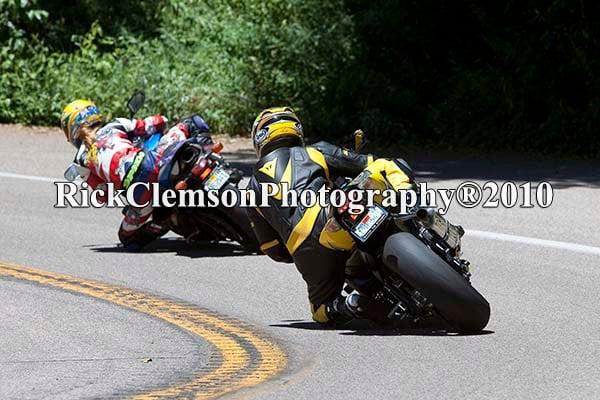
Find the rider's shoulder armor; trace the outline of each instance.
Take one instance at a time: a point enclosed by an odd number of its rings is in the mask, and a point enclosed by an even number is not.
[[[278,184],[287,183],[290,189],[302,190],[316,178],[321,177],[327,178],[328,174],[327,165],[322,155],[316,149],[299,146],[288,148],[279,148],[262,157],[257,164],[254,174],[258,182],[270,182]]]

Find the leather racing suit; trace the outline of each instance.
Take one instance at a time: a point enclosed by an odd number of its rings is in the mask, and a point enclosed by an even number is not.
[[[156,133],[163,132],[166,128],[167,119],[159,114],[143,119],[134,119],[118,118],[99,129],[96,134],[96,140],[87,151],[78,153],[78,162],[90,170],[87,184],[94,188],[109,182],[113,183],[116,189],[127,189],[135,182],[156,182],[158,174],[158,163],[165,149],[171,144],[178,141],[185,140],[190,136],[188,126],[184,123],[179,123],[163,134],[155,150],[144,150],[143,141]],[[166,233],[166,229],[159,225],[152,223],[151,218],[153,209],[150,204],[144,207],[137,207],[127,206],[123,211],[124,216],[118,234],[120,240],[128,249],[135,250]],[[151,200],[151,191],[146,189],[142,186],[137,186],[133,196],[137,204],[142,204]],[[210,137],[206,137],[206,141],[211,141]]]
[[[316,322],[325,323],[332,319],[331,304],[339,298],[345,281],[345,265],[354,247],[354,242],[346,230],[331,231],[327,228],[329,219],[332,218],[330,209],[321,207],[318,203],[308,209],[299,204],[298,207],[283,207],[280,199],[273,195],[269,200],[269,207],[251,208],[248,213],[262,251],[277,262],[294,262],[307,285],[309,301],[313,318]],[[301,192],[305,190],[317,191],[325,184],[329,189],[337,176],[355,177],[366,168],[375,168],[393,178],[395,189],[408,188],[412,180],[412,173],[405,163],[384,159],[376,159],[371,155],[359,154],[325,142],[319,142],[310,146],[280,147],[262,157],[258,162],[248,188],[256,192],[256,197],[260,199],[261,183],[288,183],[288,188]]]

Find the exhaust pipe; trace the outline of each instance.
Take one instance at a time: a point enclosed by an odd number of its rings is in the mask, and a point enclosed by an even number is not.
[[[464,234],[464,229],[459,225],[454,225],[447,220],[433,208],[419,208],[416,213],[416,217],[422,224],[425,227],[432,230],[441,238],[453,249],[457,249],[460,245],[461,238]]]
[[[179,160],[185,165],[190,165],[196,160],[197,152],[196,150],[190,147],[189,147],[185,149],[184,149],[179,156]]]

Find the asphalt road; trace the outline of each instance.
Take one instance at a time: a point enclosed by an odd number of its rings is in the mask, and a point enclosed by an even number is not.
[[[20,399],[27,398],[73,398],[118,396],[146,389],[150,386],[165,385],[187,375],[199,364],[208,360],[210,350],[205,343],[171,326],[139,313],[131,312],[104,302],[15,280],[0,280],[0,298],[2,321],[2,333],[0,337],[0,367],[2,371],[0,382],[0,397]]]
[[[470,233],[464,238],[464,256],[473,262],[473,284],[492,305],[492,318],[484,334],[473,336],[440,335],[423,332],[392,332],[361,330],[320,330],[310,319],[304,284],[293,266],[275,263],[264,256],[244,255],[234,246],[225,244],[208,248],[192,247],[172,236],[159,241],[143,254],[125,254],[117,246],[116,231],[121,217],[117,209],[54,209],[56,190],[51,182],[26,179],[22,176],[59,177],[73,155],[70,148],[58,135],[3,133],[0,137],[0,260],[123,286],[187,302],[242,320],[275,339],[287,353],[288,364],[284,372],[264,385],[234,393],[231,397],[284,398],[462,399],[597,398],[600,387],[600,293],[600,258],[591,247],[600,247],[600,186],[599,163],[527,162],[483,160],[410,160],[422,177],[440,187],[456,187],[461,181],[549,180],[556,185],[554,204],[546,209],[464,209],[453,206],[448,217],[472,231],[484,231],[591,246],[556,248],[547,243]],[[206,344],[169,325],[108,303],[0,277],[0,398],[70,398],[120,396],[188,373],[195,363],[203,363],[209,350]],[[153,358],[153,363],[142,363],[143,358]],[[22,177],[7,177],[9,172]]]

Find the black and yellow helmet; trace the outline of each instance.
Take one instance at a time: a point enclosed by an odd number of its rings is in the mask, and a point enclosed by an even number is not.
[[[276,107],[267,109],[262,111],[255,120],[251,132],[251,136],[256,154],[259,158],[271,151],[280,146],[294,146],[303,144],[303,129],[300,121],[291,107]]]

